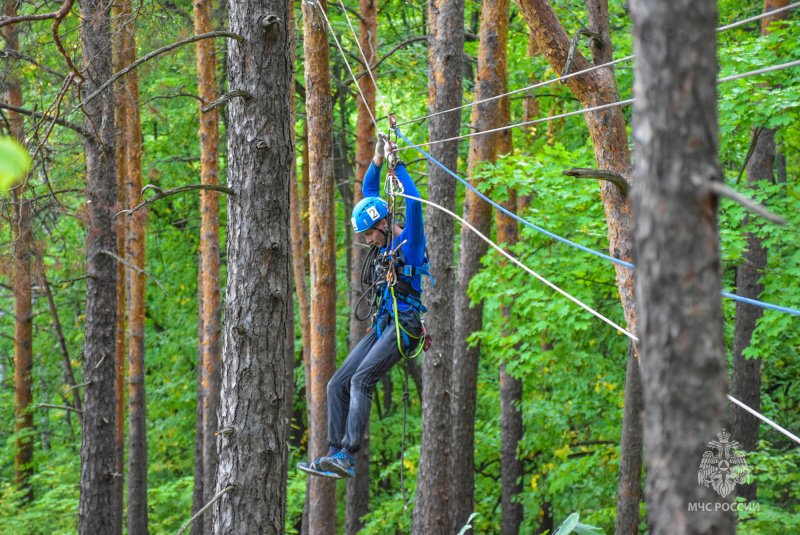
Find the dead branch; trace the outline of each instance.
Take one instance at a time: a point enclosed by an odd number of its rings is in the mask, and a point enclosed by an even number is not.
[[[341,9],[342,7],[351,14],[359,19],[362,23],[367,24],[366,20],[365,19],[361,14],[349,7],[340,5],[340,4],[333,2],[332,2],[328,5]]]
[[[118,72],[108,80],[101,85],[98,89],[87,97],[74,108],[70,113],[74,113],[88,102],[94,99],[117,80],[142,64],[162,54],[184,45],[193,43],[203,39],[219,37],[226,37],[235,39],[240,42],[244,41],[243,37],[237,34],[226,31],[214,31],[203,34],[196,35],[184,40],[176,42],[153,51],[140,58]]]
[[[53,12],[49,13],[41,14],[22,15],[13,17],[9,16],[4,16],[0,17],[0,27],[2,27],[11,24],[15,24],[23,22],[43,20],[48,20],[56,18],[58,12]]]
[[[116,254],[106,250],[101,250],[100,252],[109,256],[137,272],[146,276],[152,279],[162,291],[166,296],[169,296],[161,283],[154,277],[148,273],[144,270],[130,263]]]
[[[33,111],[22,108],[0,101],[0,109],[5,109],[28,116],[38,118],[50,119],[52,118],[51,114]],[[85,137],[92,135],[92,134],[81,126],[63,119],[57,118],[55,123],[63,127],[71,129]]]
[[[788,222],[779,216],[769,211],[766,207],[743,194],[719,181],[711,181],[708,188],[717,195],[728,198],[745,208],[760,216],[770,222],[783,226],[787,226]]]
[[[74,64],[70,56],[63,47],[58,31],[61,23],[66,17],[74,4],[75,0],[65,0],[65,2],[57,12],[51,30],[53,38],[59,52],[65,59],[72,73],[82,81],[85,81],[84,77]]]
[[[217,494],[202,508],[183,525],[176,535],[180,535],[186,531],[193,521],[201,515],[213,504],[225,494],[236,488],[232,485],[230,485],[224,489]]]
[[[252,97],[250,93],[244,90],[234,90],[224,95],[201,109],[201,113],[206,113],[213,110],[217,108],[236,97],[240,97],[248,101]]]
[[[594,178],[610,182],[616,186],[618,190],[623,196],[627,196],[630,185],[626,179],[621,175],[612,171],[580,168],[562,171],[562,175],[578,178]]]
[[[83,414],[83,411],[70,406],[66,406],[49,404],[40,403],[35,405],[36,408],[57,409],[75,412],[79,414]]]
[[[404,47],[416,42],[425,41],[429,40],[427,36],[416,36],[408,39],[398,44],[377,61],[371,70],[375,72],[380,65],[393,54],[397,51]],[[368,73],[365,71],[356,76],[357,80],[364,76]],[[345,83],[348,84],[353,82],[351,80]]]
[[[147,206],[160,199],[173,195],[195,190],[207,190],[216,191],[230,195],[235,195],[234,190],[225,186],[217,185],[197,184],[184,186],[168,190],[163,190],[151,184],[146,186],[142,189],[142,193],[150,189],[156,191],[156,195],[147,199],[142,203],[131,209],[121,211],[115,215],[115,219],[122,215],[129,215],[138,210]]]
[[[0,49],[0,58],[11,57],[20,60],[26,61],[61,79],[65,79],[66,75],[39,63],[35,58],[21,54],[17,51],[9,49]]]

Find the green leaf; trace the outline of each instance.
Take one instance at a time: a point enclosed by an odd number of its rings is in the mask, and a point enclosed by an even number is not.
[[[31,158],[27,150],[18,143],[12,137],[0,137],[0,191],[6,191],[30,169],[31,163]]]
[[[555,531],[554,535],[569,535],[579,523],[579,513],[574,512],[565,519],[559,527]]]

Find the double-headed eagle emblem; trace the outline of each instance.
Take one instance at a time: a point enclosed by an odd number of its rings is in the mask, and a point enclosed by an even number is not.
[[[749,470],[743,452],[737,449],[740,443],[730,440],[731,436],[724,428],[717,436],[719,440],[709,441],[708,446],[713,449],[704,452],[698,474],[698,483],[707,486],[711,485],[720,496],[725,497],[733,490],[736,484],[744,483],[749,474]]]

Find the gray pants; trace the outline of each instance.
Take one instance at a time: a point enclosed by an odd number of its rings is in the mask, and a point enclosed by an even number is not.
[[[388,312],[379,317],[380,331],[380,339],[375,324],[349,355],[336,372],[327,385],[329,444],[355,453],[360,449],[362,436],[368,422],[372,401],[374,386],[402,357],[398,347],[394,319]],[[411,310],[398,312],[401,325],[414,336],[421,336],[421,322],[417,310]],[[401,330],[401,343],[406,357],[415,350],[420,340],[412,338],[405,339]]]

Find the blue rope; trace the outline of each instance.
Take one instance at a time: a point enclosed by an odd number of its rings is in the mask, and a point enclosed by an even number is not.
[[[489,203],[508,216],[552,238],[577,248],[594,255],[619,264],[631,268],[635,266],[630,263],[593,250],[552,233],[526,220],[507,210],[484,195],[459,176],[442,164],[403,135],[397,127],[396,134],[410,144],[419,152],[446,172],[455,178],[485,201]]]
[[[591,249],[554,234],[518,216],[496,203],[480,192],[462,178],[438,161],[401,133],[398,126],[395,131],[398,136],[411,144],[411,148],[415,149],[433,163],[455,178],[478,196],[505,214],[539,232],[559,241],[599,257],[630,268],[635,268],[634,264],[621,260]],[[723,291],[721,296],[764,308],[795,315],[800,316],[800,310],[774,305],[761,301],[744,297],[728,292]]]

